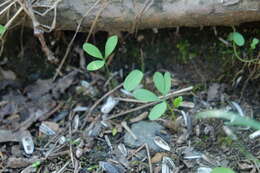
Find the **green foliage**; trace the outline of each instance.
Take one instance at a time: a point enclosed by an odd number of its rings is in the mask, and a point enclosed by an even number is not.
[[[89,63],[86,70],[93,71],[97,70],[101,68],[105,65],[107,58],[111,55],[115,48],[118,42],[118,38],[115,34],[114,36],[109,37],[107,41],[106,40],[105,51],[105,56],[103,56],[100,50],[94,45],[90,43],[84,43],[83,48],[84,51],[90,55],[96,58],[100,59],[102,60],[96,60]]]
[[[106,43],[105,48],[105,60],[108,56],[109,58],[110,53],[111,55],[114,50],[118,42],[118,37],[114,35],[114,36],[109,37]]]
[[[196,55],[196,53],[195,52],[191,52],[190,48],[191,46],[191,45],[188,40],[182,40],[178,43],[177,43],[176,47],[179,51],[180,55],[178,57],[183,63],[187,63],[188,61],[189,60],[195,57]]]
[[[154,106],[151,110],[148,116],[150,120],[155,120],[159,118],[164,114],[167,109],[167,104],[165,100],[160,98],[154,93],[153,92],[146,89],[139,89],[133,90],[137,87],[140,83],[143,77],[143,73],[139,70],[132,70],[134,71],[130,72],[124,81],[123,85],[125,90],[130,91],[134,90],[132,95],[138,100],[148,102],[160,102]],[[169,72],[165,72],[163,76],[163,74],[159,72],[155,72],[153,76],[153,81],[156,88],[161,94],[165,96],[169,93],[171,86],[171,76]]]
[[[6,27],[0,24],[0,36],[4,34],[6,30]]]
[[[87,53],[92,56],[96,58],[103,59],[103,56],[99,49],[94,45],[89,43],[84,43],[83,48],[86,52]]]
[[[248,117],[243,117],[239,115],[232,112],[228,112],[224,110],[209,110],[211,111],[206,111],[198,113],[197,116],[199,118],[218,118],[228,120],[230,121],[225,123],[228,125],[233,125],[249,127],[253,128],[257,130],[260,130],[260,122],[257,121]]]
[[[30,165],[34,168],[38,168],[41,164],[41,162],[39,161],[37,161],[31,164],[33,165]]]
[[[255,38],[254,37],[250,45],[250,48],[254,50],[259,42],[259,39]]]
[[[235,173],[232,169],[223,167],[216,167],[218,168],[214,168],[211,172],[212,173]]]
[[[154,106],[151,110],[149,115],[149,119],[151,120],[155,120],[159,118],[160,118],[160,116],[164,114],[167,108],[167,103],[164,101]]]
[[[105,61],[103,60],[97,60],[90,62],[87,66],[87,70],[92,71],[98,70],[99,69],[103,67],[105,63]]]
[[[176,108],[180,107],[182,105],[183,101],[183,97],[181,96],[178,97],[173,100],[173,107]]]
[[[118,133],[117,128],[112,128],[112,136],[114,136]]]
[[[163,77],[162,73],[158,72],[155,72],[154,76],[153,77],[153,81],[155,85],[155,86],[161,94],[166,95],[170,90],[171,84],[171,80],[170,73],[168,72],[165,73]]]
[[[238,32],[233,32],[229,34],[228,39],[228,40],[232,41],[238,46],[243,46],[245,44],[245,40],[243,36],[243,35]]]
[[[94,170],[99,168],[99,165],[93,165],[89,167],[88,166],[87,171],[94,171]]]
[[[228,36],[228,40],[231,41],[232,41],[233,52],[236,58],[240,61],[246,63],[258,63],[259,59],[260,58],[241,58],[239,54],[239,51],[237,51],[237,47],[235,46],[239,46],[240,47],[245,45],[245,40],[243,36],[243,35],[238,32],[235,32],[235,29],[233,27],[234,31],[234,32],[231,32]],[[257,38],[253,38],[252,42],[251,40],[250,48],[251,52],[249,56],[253,56],[253,51],[256,47],[258,45],[259,41]]]
[[[158,101],[159,101],[159,98],[152,92],[148,90],[144,89],[138,89],[134,91],[133,94],[135,98],[141,101],[149,102]]]
[[[143,73],[139,70],[134,70],[130,72],[126,78],[123,84],[123,86],[127,91],[131,91],[135,89],[140,83],[143,77]]]

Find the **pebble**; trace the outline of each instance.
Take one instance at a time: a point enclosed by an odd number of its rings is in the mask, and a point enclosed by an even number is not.
[[[160,151],[162,151],[162,149],[155,144],[154,139],[156,136],[160,136],[165,139],[169,139],[169,135],[166,135],[161,132],[165,128],[156,122],[142,121],[139,122],[132,125],[131,130],[135,135],[137,138],[137,140],[133,140],[135,139],[127,132],[124,137],[124,143],[128,146],[134,148],[140,147],[141,146],[146,143],[148,144],[149,148],[150,149],[157,152]]]

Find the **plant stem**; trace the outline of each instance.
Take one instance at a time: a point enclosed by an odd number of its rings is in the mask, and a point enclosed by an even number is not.
[[[242,62],[246,63],[250,63],[254,62],[258,60],[258,58],[249,60],[242,59],[238,54],[234,41],[233,44],[233,50],[236,57],[236,58]]]

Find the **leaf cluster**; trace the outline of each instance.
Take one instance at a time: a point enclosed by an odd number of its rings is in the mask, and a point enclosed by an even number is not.
[[[234,45],[240,46],[240,47],[245,45],[245,39],[243,35],[241,33],[237,32],[231,32],[228,36],[228,40],[233,42],[236,44]],[[254,37],[250,44],[250,49],[254,50],[258,44],[259,43],[259,39],[255,38]]]
[[[153,92],[149,90],[141,88],[142,89],[136,89],[139,84],[140,84],[142,80],[144,75],[143,74],[140,70],[132,70],[125,79],[123,85],[124,89],[130,92],[132,92],[133,96],[138,100],[146,102],[158,102],[151,110],[148,116],[150,120],[155,120],[162,116],[165,112],[167,109],[167,102],[159,97]],[[171,76],[169,72],[166,72],[163,74],[159,72],[155,72],[153,76],[153,82],[155,86],[156,89],[164,96],[165,96],[170,92],[171,86]],[[179,104],[180,100],[179,100],[177,104]]]
[[[118,42],[118,38],[115,34],[114,36],[109,37],[106,42],[105,47],[105,49],[104,56],[101,52],[96,46],[90,43],[84,43],[83,48],[84,51],[90,55],[100,60],[95,60],[91,62],[87,65],[87,70],[92,71],[93,71],[97,70],[101,68],[105,65],[106,61],[108,58],[112,53],[116,47],[116,46]]]

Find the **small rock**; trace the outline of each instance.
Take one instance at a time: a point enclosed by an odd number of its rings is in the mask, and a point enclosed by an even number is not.
[[[159,124],[155,122],[140,121],[140,122],[133,124],[131,128],[132,132],[136,135],[137,139],[138,140],[134,140],[134,138],[127,132],[124,137],[124,143],[130,147],[136,148],[134,147],[139,147],[144,144],[147,143],[150,149],[156,151],[162,151],[162,149],[155,144],[154,139],[157,136],[165,136],[165,134],[162,134],[162,130],[164,130],[164,127]],[[168,139],[169,137],[170,136],[166,137]]]
[[[219,94],[220,90],[219,92],[221,86],[219,86],[221,85],[217,83],[213,83],[209,88],[207,94],[207,101],[213,101],[217,99],[219,99],[219,98],[220,92]]]

